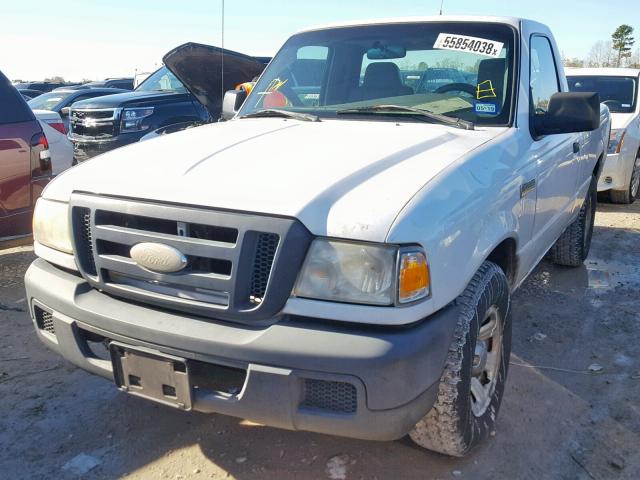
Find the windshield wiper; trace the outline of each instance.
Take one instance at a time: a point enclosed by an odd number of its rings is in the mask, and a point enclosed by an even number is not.
[[[474,130],[474,123],[457,117],[451,117],[429,111],[429,110],[406,106],[396,105],[373,105],[362,107],[339,110],[335,113],[338,115],[353,114],[378,114],[376,113],[391,114],[395,113],[404,114],[414,114],[448,125],[467,130]]]
[[[304,113],[292,111],[277,109],[264,109],[253,112],[247,114],[240,117],[241,119],[250,118],[264,118],[273,117],[290,118],[302,121],[308,121],[317,122],[321,121],[319,117],[315,115]]]

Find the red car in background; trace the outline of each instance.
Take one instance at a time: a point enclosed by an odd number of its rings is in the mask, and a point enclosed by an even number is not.
[[[31,235],[31,223],[34,206],[44,187],[52,178],[50,154],[47,139],[34,115],[22,96],[0,71],[0,245],[9,240],[14,240]]]

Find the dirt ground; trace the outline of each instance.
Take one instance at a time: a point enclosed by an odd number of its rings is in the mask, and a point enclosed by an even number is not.
[[[495,435],[462,460],[421,451],[406,439],[389,443],[366,442],[308,433],[277,430],[228,417],[179,412],[118,392],[111,383],[73,367],[38,343],[26,312],[22,277],[34,254],[28,247],[0,251],[0,479],[130,478],[135,479],[235,478],[240,479],[446,479],[450,478],[547,479],[640,479],[640,202],[632,207],[599,204],[591,255],[581,269],[562,269],[543,262],[514,297],[513,351],[506,392]]]

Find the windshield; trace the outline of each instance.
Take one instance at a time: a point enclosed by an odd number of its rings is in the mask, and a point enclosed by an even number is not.
[[[579,92],[598,92],[601,102],[608,106],[612,113],[631,113],[635,111],[637,96],[637,79],[633,77],[595,76],[567,76],[570,91]]]
[[[136,91],[172,91],[182,93],[186,93],[187,91],[183,84],[164,66],[148,77],[143,83],[139,85]]]
[[[27,102],[31,109],[36,110],[36,109],[43,110],[57,111],[65,102],[67,98],[75,92],[50,92],[38,96],[32,99]]]
[[[396,105],[417,108],[486,125],[502,125],[510,123],[513,62],[514,29],[502,24],[477,23],[429,22],[362,26],[328,29],[301,33],[290,38],[267,68],[240,111],[241,116],[265,109],[284,109],[312,114],[321,117],[335,117],[337,112],[377,105]],[[409,112],[378,111],[374,117],[406,115],[407,119],[418,120]]]

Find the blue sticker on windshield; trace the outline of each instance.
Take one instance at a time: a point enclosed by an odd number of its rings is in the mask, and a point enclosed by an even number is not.
[[[498,115],[499,113],[498,109],[496,104],[492,103],[477,102],[474,106],[475,114],[494,115]]]

